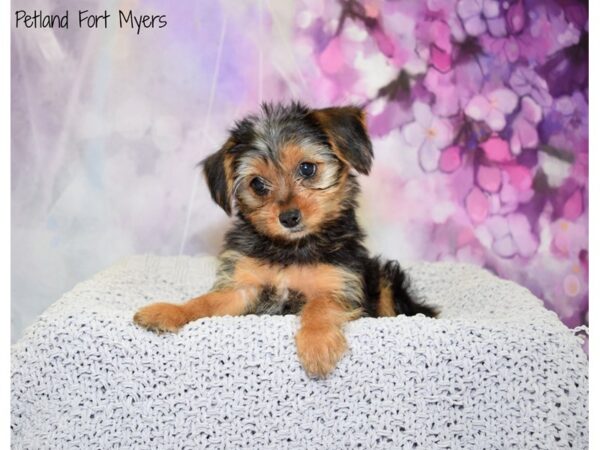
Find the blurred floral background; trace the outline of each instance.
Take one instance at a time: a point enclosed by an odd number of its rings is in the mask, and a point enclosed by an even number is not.
[[[449,260],[476,264],[529,288],[571,328],[588,322],[588,4],[572,0],[372,0],[224,1],[100,1],[22,0],[12,8],[63,14],[69,8],[72,22],[70,30],[14,28],[12,32],[12,217],[13,229],[12,312],[13,340],[49,305],[77,283],[127,255],[136,253],[181,254],[217,253],[228,219],[212,201],[195,164],[220,146],[232,121],[257,108],[260,102],[299,99],[315,107],[352,103],[366,106],[376,157],[372,176],[364,178],[360,219],[367,229],[371,250],[402,260]],[[161,29],[118,29],[118,9],[139,14],[165,14],[168,25]],[[85,30],[76,28],[77,8],[113,14],[108,29]]]

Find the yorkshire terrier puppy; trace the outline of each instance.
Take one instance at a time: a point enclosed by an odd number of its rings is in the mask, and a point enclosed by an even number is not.
[[[362,316],[379,317],[422,314],[434,318],[435,310],[416,301],[409,292],[405,275],[396,261],[383,262],[371,257],[363,244],[364,234],[356,220],[357,197],[359,186],[354,172],[369,174],[373,157],[372,145],[366,129],[364,111],[352,106],[312,110],[298,103],[287,105],[263,105],[261,114],[250,116],[236,123],[223,147],[202,162],[212,199],[230,216],[235,210],[237,217],[233,227],[227,232],[215,283],[210,292],[181,304],[155,303],[141,309],[133,316],[136,324],[154,331],[176,331],[189,322],[203,317],[251,314],[299,314],[301,326],[295,338],[299,358],[308,374],[322,378],[333,370],[348,347],[342,329],[346,322]]]

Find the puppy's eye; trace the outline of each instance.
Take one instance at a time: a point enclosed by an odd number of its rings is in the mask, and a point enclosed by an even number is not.
[[[315,175],[317,168],[316,164],[307,162],[304,162],[300,164],[299,168],[299,172],[302,177],[306,178],[310,178]]]
[[[268,193],[268,189],[263,180],[257,177],[256,177],[251,180],[250,185],[251,187],[257,195],[262,196],[267,194]]]

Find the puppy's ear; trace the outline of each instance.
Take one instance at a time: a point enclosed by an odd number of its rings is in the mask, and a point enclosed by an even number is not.
[[[222,147],[219,151],[209,156],[200,163],[203,167],[203,171],[213,200],[230,216],[232,212],[232,200],[233,174],[233,155],[228,152],[235,146],[235,142],[230,138]]]
[[[328,137],[334,151],[339,158],[354,168],[360,173],[364,174],[368,174],[372,165],[373,154],[372,145],[366,129],[365,120],[365,113],[361,108],[353,106],[347,106],[343,107],[336,107],[314,110],[310,113],[319,123]]]

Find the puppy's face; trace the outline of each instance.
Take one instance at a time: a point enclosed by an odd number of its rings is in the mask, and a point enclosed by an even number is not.
[[[354,206],[356,185],[350,172],[352,168],[364,174],[368,173],[372,159],[372,147],[365,128],[363,112],[359,108],[349,107],[312,110],[298,104],[287,106],[263,106],[260,115],[248,117],[237,123],[224,147],[204,161],[204,171],[214,200],[230,215],[233,202],[242,216],[252,223],[260,233],[275,239],[293,240],[319,232],[324,224],[338,217],[343,210]]]

